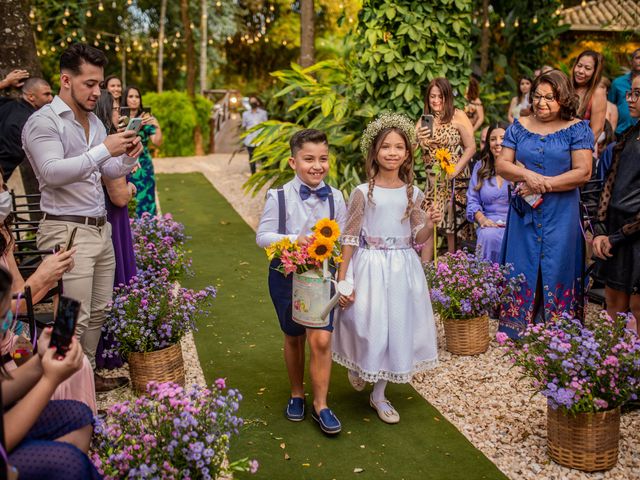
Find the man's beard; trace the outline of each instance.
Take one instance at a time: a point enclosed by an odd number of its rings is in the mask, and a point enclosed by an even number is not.
[[[73,88],[72,89],[71,87],[70,92],[71,97],[78,107],[79,107],[86,112],[92,112],[96,109],[97,104],[90,108],[85,105],[76,97],[74,93]]]

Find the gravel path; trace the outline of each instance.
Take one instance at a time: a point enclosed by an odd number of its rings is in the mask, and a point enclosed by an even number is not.
[[[494,340],[486,354],[473,357],[457,357],[445,351],[443,327],[439,325],[439,342],[440,366],[436,369],[416,376],[412,383],[415,389],[434,406],[511,479],[561,480],[606,479],[626,480],[640,477],[640,410],[622,416],[619,465],[608,472],[589,474],[562,467],[549,460],[546,451],[546,401],[540,394],[532,397],[527,382],[519,379],[518,373],[504,357]],[[253,196],[245,194],[242,186],[249,176],[247,154],[238,154],[230,161],[229,154],[216,154],[204,157],[158,159],[153,162],[158,173],[183,173],[201,171],[249,225],[256,229],[264,202],[264,190]],[[199,370],[187,374],[203,381],[192,338],[188,336],[183,343],[183,352],[188,370]],[[498,326],[492,321],[492,336]]]

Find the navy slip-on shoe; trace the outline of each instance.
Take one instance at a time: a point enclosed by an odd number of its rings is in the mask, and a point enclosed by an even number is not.
[[[288,420],[297,422],[304,420],[305,416],[305,398],[291,397],[285,411],[285,416]]]
[[[332,411],[328,408],[324,408],[317,414],[313,408],[312,411],[312,419],[319,423],[320,428],[323,432],[327,434],[332,435],[338,434],[341,430],[341,423]]]

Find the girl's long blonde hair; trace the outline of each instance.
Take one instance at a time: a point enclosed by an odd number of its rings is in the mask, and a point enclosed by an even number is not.
[[[408,218],[413,207],[413,203],[414,159],[410,141],[407,135],[402,129],[395,127],[390,127],[381,130],[372,143],[365,160],[365,165],[368,181],[368,192],[367,197],[369,202],[373,205],[373,192],[375,185],[375,177],[379,171],[377,156],[382,145],[387,136],[390,132],[394,132],[398,134],[403,138],[408,154],[406,159],[400,167],[398,177],[406,184],[407,206],[402,221]]]

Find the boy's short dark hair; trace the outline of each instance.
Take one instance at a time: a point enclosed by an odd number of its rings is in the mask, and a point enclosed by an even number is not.
[[[291,155],[294,156],[302,149],[305,143],[314,143],[318,144],[322,143],[328,145],[327,137],[325,133],[319,130],[313,129],[304,129],[297,132],[291,137],[290,142]]]
[[[80,69],[82,64],[85,63],[104,68],[108,62],[106,55],[100,50],[84,43],[75,43],[65,50],[60,57],[60,71],[67,70],[77,75],[80,74]]]

